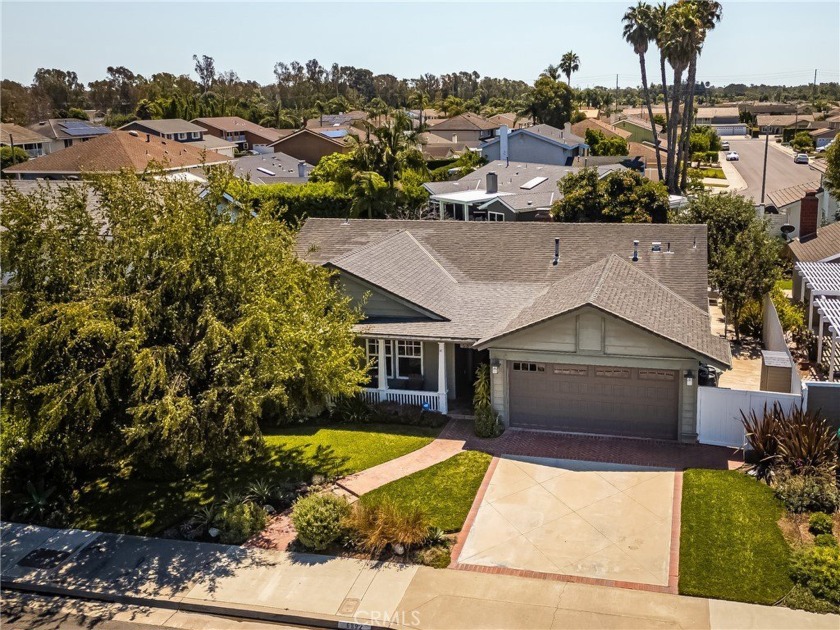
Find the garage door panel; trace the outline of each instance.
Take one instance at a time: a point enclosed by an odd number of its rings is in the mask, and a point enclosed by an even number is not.
[[[540,364],[540,371],[529,364],[516,364],[525,368],[510,371],[510,409],[511,425],[516,426],[576,432],[652,437],[675,440],[677,434],[678,380],[676,371],[596,366],[575,366],[559,364]]]

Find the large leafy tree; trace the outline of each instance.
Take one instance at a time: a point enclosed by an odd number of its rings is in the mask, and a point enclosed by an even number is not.
[[[10,279],[4,291],[3,330],[4,424],[29,445],[43,445],[61,452],[72,463],[177,468],[240,459],[260,441],[259,420],[296,417],[332,395],[351,394],[364,379],[363,360],[351,329],[359,315],[331,284],[329,271],[301,262],[294,253],[295,231],[266,212],[254,216],[239,205],[227,205],[222,194],[231,173],[212,173],[203,195],[190,183],[140,178],[130,173],[105,177],[80,186],[40,189],[27,196],[10,187],[4,191],[2,265]]]
[[[572,91],[566,83],[554,80],[544,74],[536,80],[527,109],[537,121],[560,128],[570,121],[573,112],[572,97]]]
[[[668,210],[668,192],[661,183],[651,181],[635,171],[625,170],[613,171],[601,179],[596,168],[585,168],[578,172],[566,175],[558,184],[562,197],[552,207],[552,215],[556,220],[566,222],[666,222]]]
[[[824,187],[829,190],[835,198],[840,198],[840,147],[840,142],[834,141],[825,153],[826,165],[826,171],[823,183]]]

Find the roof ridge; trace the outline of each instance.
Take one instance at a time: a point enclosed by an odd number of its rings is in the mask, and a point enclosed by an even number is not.
[[[424,253],[453,283],[458,284],[458,281],[452,276],[448,270],[443,267],[440,263],[428,250],[421,242],[417,240],[414,236],[409,230],[405,230],[405,232],[417,245]]]
[[[619,259],[617,255],[613,253],[601,260],[605,261],[605,262],[597,280],[587,300],[588,303],[593,303],[597,298],[607,276],[608,271],[612,262],[613,258]],[[594,264],[597,264],[602,261],[599,261]]]
[[[407,231],[406,229],[400,228],[391,233],[387,233],[378,238],[373,239],[361,246],[353,249],[335,258],[330,259],[328,262],[335,264],[355,256],[362,252],[367,251],[389,240],[402,233]],[[325,219],[328,217],[320,217]]]

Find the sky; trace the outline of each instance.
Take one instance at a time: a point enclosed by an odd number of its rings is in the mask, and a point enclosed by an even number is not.
[[[274,62],[317,58],[325,68],[335,62],[406,78],[464,70],[532,82],[547,65],[558,62],[563,53],[572,50],[581,58],[580,69],[572,78],[573,87],[608,85],[635,86],[640,84],[639,60],[621,37],[621,17],[631,2],[488,2],[440,3],[415,1],[362,3],[358,2],[122,2],[9,2],[2,0],[2,78],[29,84],[38,67],[73,70],[84,83],[105,77],[106,67],[123,65],[145,77],[157,72],[194,73],[192,54],[214,56],[217,71],[234,70],[242,79],[272,83]],[[758,2],[744,0],[724,2],[723,20],[709,36],[698,67],[698,79],[722,86],[729,83],[801,85],[813,81],[815,68],[818,82],[840,81],[840,2]],[[649,73],[658,69],[658,58],[649,53]]]

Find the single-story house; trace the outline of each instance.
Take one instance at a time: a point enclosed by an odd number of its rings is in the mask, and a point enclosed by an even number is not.
[[[27,128],[13,123],[0,123],[0,146],[13,146],[24,150],[32,158],[39,157],[46,154],[51,141],[51,139]]]
[[[227,141],[212,135],[208,135],[205,128],[182,119],[154,119],[152,120],[136,120],[122,126],[118,130],[129,131],[133,130],[142,133],[146,133],[166,139],[189,144],[200,149],[211,150],[226,156],[233,158],[237,144],[232,141]]]
[[[786,234],[788,239],[798,238],[800,234],[801,218],[801,204],[809,191],[817,191],[820,187],[819,179],[806,183],[772,191],[767,194],[767,202],[765,206],[765,217],[769,222],[768,227],[773,236],[785,236],[781,230],[784,225],[790,226],[794,229]]]
[[[287,132],[291,134],[291,130],[282,130],[267,128],[237,116],[230,116],[226,117],[208,117],[196,118],[191,122],[205,129],[206,133],[204,137],[214,136],[228,142],[235,143],[240,150],[266,150],[267,146],[281,138]]]
[[[428,133],[456,143],[464,143],[471,148],[478,148],[481,142],[489,140],[496,135],[500,125],[471,112],[467,112],[439,122],[431,120],[428,123]]]
[[[738,107],[698,107],[695,119],[695,124],[705,126],[710,126],[716,131],[719,136],[742,135],[746,135],[748,127],[746,123],[741,122],[740,117],[740,112]]]
[[[828,145],[840,132],[840,128],[818,128],[809,131],[809,134],[812,138],[815,144],[815,148],[819,148]]]
[[[426,160],[435,160],[451,158],[459,156],[468,151],[477,151],[478,149],[472,148],[465,142],[446,140],[448,139],[424,132],[419,135],[419,148]]]
[[[585,138],[587,130],[591,129],[602,132],[605,137],[618,137],[623,139],[629,143],[632,133],[608,123],[594,118],[588,118],[571,125],[571,132],[578,137]]]
[[[73,118],[49,119],[28,126],[27,128],[49,139],[50,143],[44,146],[45,154],[50,154],[106,134],[112,133],[110,128],[87,121]]]
[[[757,116],[757,124],[761,133],[777,135],[782,133],[786,129],[796,129],[803,130],[808,128],[809,124],[814,120],[813,115],[809,114],[786,114],[784,115],[761,115]]]
[[[87,173],[115,173],[125,169],[142,174],[153,163],[163,170],[169,172],[185,171],[205,165],[228,162],[230,158],[214,152],[204,151],[190,145],[132,131],[116,131],[51,154],[46,155],[5,169],[4,173],[20,179],[76,179]]]
[[[550,219],[549,212],[553,203],[561,198],[557,184],[566,174],[580,171],[583,166],[563,166],[551,164],[500,161],[496,160],[455,181],[433,182],[424,183],[424,187],[430,193],[429,206],[432,213],[442,220],[447,219],[458,221],[542,221]],[[621,164],[613,162],[607,165],[596,166],[600,177],[605,177],[610,171],[626,168]]]
[[[834,222],[827,225],[820,226],[819,215],[819,202],[816,192],[812,190],[801,200],[799,235],[788,243],[788,250],[793,263],[835,263],[840,264],[840,222]],[[802,299],[801,277],[794,273],[792,295],[797,299]]]
[[[778,115],[795,114],[797,110],[797,105],[789,103],[754,102],[750,103],[747,102],[739,104],[739,111],[748,113],[754,117],[761,115],[769,115],[774,116]]]
[[[304,128],[282,137],[268,146],[271,151],[283,153],[297,159],[316,166],[321,158],[338,152],[345,153],[351,150],[349,142],[350,134],[345,134],[336,139],[313,130]]]
[[[584,139],[572,133],[570,124],[567,122],[563,130],[546,124],[541,124],[511,131],[503,124],[498,131],[498,136],[484,142],[481,146],[482,156],[489,161],[497,160],[562,165],[571,165],[575,157],[586,154],[589,148]]]
[[[308,181],[310,172],[314,167],[306,162],[280,152],[255,155],[247,155],[233,160],[231,164],[237,177],[248,180],[255,184],[264,184],[283,183],[302,184]]]
[[[616,435],[696,442],[698,369],[703,364],[726,370],[732,362],[728,342],[711,332],[707,292],[707,228],[703,225],[537,223],[531,224],[373,220],[308,219],[299,233],[297,251],[302,260],[335,269],[340,287],[362,308],[365,316],[355,329],[373,367],[363,395],[368,401],[393,401],[446,412],[452,407],[470,408],[475,370],[483,362],[491,367],[491,405],[506,426],[579,433]]]

